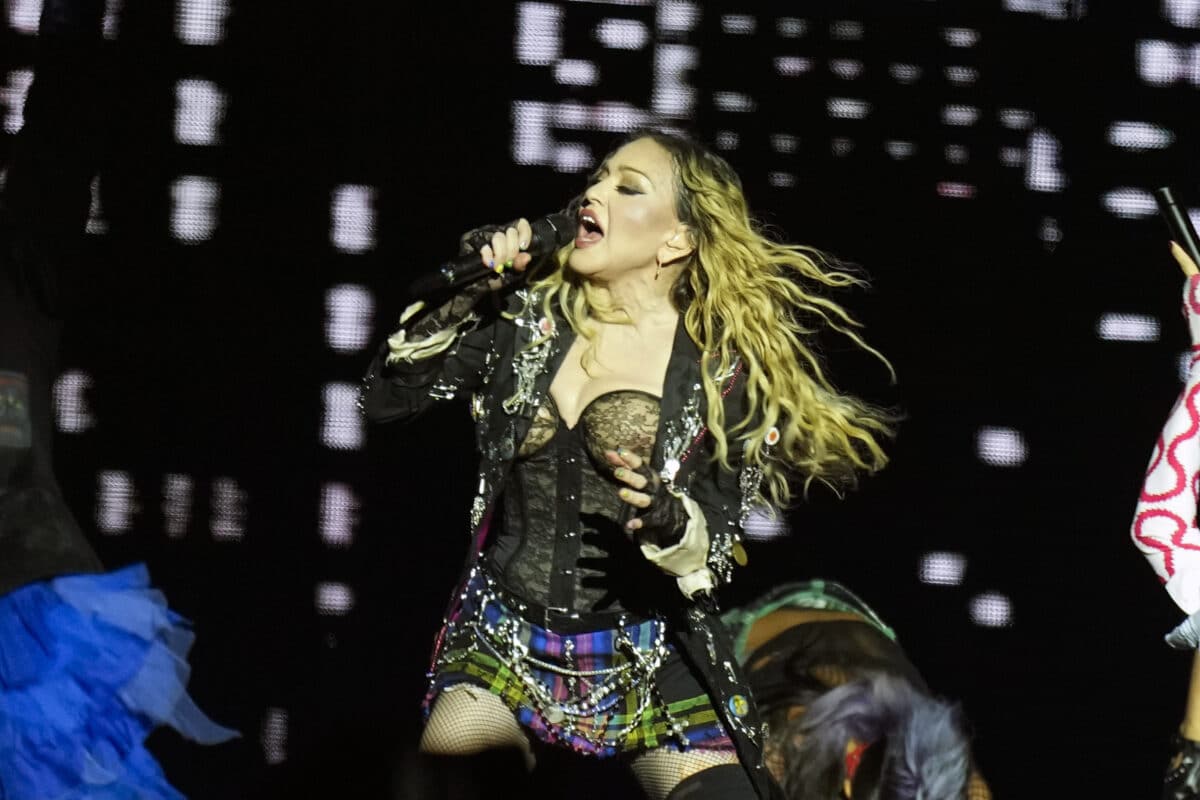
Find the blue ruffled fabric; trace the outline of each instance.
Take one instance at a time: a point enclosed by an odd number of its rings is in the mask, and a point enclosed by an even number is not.
[[[236,737],[239,733],[212,722],[195,704],[185,690],[190,671],[186,658],[194,638],[188,622],[168,608],[162,593],[150,587],[148,569],[140,564],[104,574],[70,576],[31,584],[0,597],[0,800],[182,800],[182,795],[168,784],[157,762],[144,747],[145,739],[156,726],[169,725],[188,739],[212,745]]]

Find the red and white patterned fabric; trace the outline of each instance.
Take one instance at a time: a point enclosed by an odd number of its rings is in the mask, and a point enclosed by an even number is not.
[[[1196,525],[1197,500],[1200,476],[1200,327],[1200,276],[1192,276],[1184,283],[1183,312],[1189,326],[1192,344],[1187,380],[1182,392],[1175,404],[1155,445],[1137,506],[1131,532],[1134,543],[1146,557],[1174,601],[1189,615],[1200,610],[1200,532]]]

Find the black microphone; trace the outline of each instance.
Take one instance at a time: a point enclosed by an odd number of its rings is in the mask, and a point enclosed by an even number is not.
[[[410,296],[415,298],[455,289],[482,279],[496,277],[498,272],[482,263],[478,252],[474,251],[447,262],[436,271],[422,276],[410,284],[408,291]],[[574,238],[576,227],[575,220],[566,214],[552,213],[532,222],[530,242],[525,250],[535,260],[566,245]]]
[[[1188,216],[1180,207],[1174,197],[1171,188],[1165,186],[1155,189],[1154,195],[1161,214],[1169,229],[1171,238],[1189,255],[1196,264],[1200,266],[1200,242]]]

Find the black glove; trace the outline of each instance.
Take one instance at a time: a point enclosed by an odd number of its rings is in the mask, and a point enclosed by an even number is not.
[[[485,225],[474,228],[461,235],[460,240],[459,255],[464,256],[478,253],[486,245],[491,244],[493,237],[496,233],[502,233],[510,227],[515,227],[519,220],[514,220],[509,223]],[[489,282],[497,279],[501,282],[499,289],[501,293],[505,292],[525,282],[535,263],[531,262],[528,268],[521,272],[509,269],[498,274],[497,278],[489,278]],[[488,282],[480,282],[477,286],[488,287]]]
[[[631,505],[627,506],[621,522],[623,526],[634,518],[641,520],[641,526],[630,533],[642,543],[651,544],[664,548],[677,544],[682,538],[689,520],[686,510],[681,500],[669,492],[659,476],[644,463],[636,472],[647,479],[647,484],[641,491],[652,496],[649,507],[640,510]]]

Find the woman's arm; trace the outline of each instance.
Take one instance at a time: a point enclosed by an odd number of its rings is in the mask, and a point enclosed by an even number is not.
[[[1186,383],[1165,424],[1155,445],[1136,509],[1131,532],[1135,546],[1145,555],[1172,598],[1188,615],[1200,609],[1200,533],[1196,526],[1197,492],[1200,475],[1200,278],[1190,261],[1180,250],[1176,256],[1188,277],[1184,288],[1183,309],[1193,343]]]
[[[421,301],[409,306],[401,316],[399,328],[380,346],[366,374],[360,396],[360,407],[368,420],[381,422],[411,419],[439,401],[451,399],[478,390],[501,348],[497,338],[504,323],[500,315],[502,279],[469,285],[432,310]],[[529,245],[531,234],[529,223],[523,219],[505,229],[494,229],[485,237],[479,228],[462,236],[462,249],[467,252],[478,249],[482,263],[507,265],[516,273],[523,272],[531,258],[524,250]],[[479,248],[489,235],[490,241]]]
[[[473,289],[469,289],[424,317],[416,318],[411,315],[420,313],[411,307],[402,318],[400,327],[379,348],[367,371],[360,394],[360,405],[365,417],[374,422],[402,421],[420,414],[438,401],[448,400],[479,388],[494,347],[498,321],[493,309],[478,308],[484,298]],[[484,295],[491,294],[484,288]]]
[[[691,599],[701,595],[711,598],[711,591],[732,579],[733,568],[745,561],[741,547],[744,492],[757,493],[758,485],[746,487],[742,470],[742,447],[734,442],[730,448],[729,467],[713,461],[703,448],[691,453],[692,465],[686,474],[666,486],[635,453],[622,449],[608,452],[607,459],[616,469],[616,478],[628,486],[621,490],[621,498],[640,514],[631,517],[626,524],[628,532],[639,539],[643,555],[662,570],[676,577],[681,591]],[[726,419],[735,419],[746,410],[736,407],[742,400],[740,393],[727,394]],[[712,436],[703,430],[696,442],[709,440]]]
[[[1196,527],[1197,493],[1200,476],[1200,269],[1174,241],[1171,250],[1186,277],[1183,310],[1193,342],[1186,384],[1157,440],[1135,515],[1132,533],[1136,545],[1147,557],[1174,600],[1190,616],[1166,636],[1167,643],[1174,648],[1195,651],[1183,719],[1174,738],[1175,752],[1165,772],[1161,797],[1165,800],[1181,800],[1200,796],[1200,650],[1200,614],[1196,613],[1200,605],[1200,534]]]

